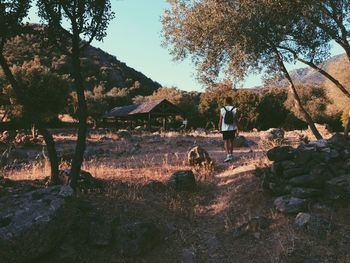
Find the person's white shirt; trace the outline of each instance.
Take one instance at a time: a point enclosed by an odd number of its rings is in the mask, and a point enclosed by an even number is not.
[[[225,110],[230,111],[232,110],[232,113],[235,118],[237,111],[237,109],[233,106],[226,106],[222,108],[221,107],[220,111],[222,118],[221,131],[232,131],[237,129],[237,127],[235,123],[231,125],[225,123],[224,120],[226,112],[227,111]],[[226,110],[225,109],[226,107]]]

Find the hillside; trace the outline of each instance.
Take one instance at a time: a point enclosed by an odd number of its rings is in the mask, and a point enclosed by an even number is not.
[[[113,88],[125,88],[134,90],[132,95],[150,95],[162,85],[154,81],[143,74],[121,62],[116,57],[90,45],[85,51],[81,60],[83,68],[84,76],[86,83],[86,89],[91,90],[96,86],[102,85],[107,92]],[[46,38],[39,34],[25,34],[27,35],[18,36],[7,43],[5,47],[5,55],[9,62],[14,65],[21,65],[25,62],[39,57],[41,63],[67,79],[70,80],[71,64],[70,59],[55,47],[49,44]],[[33,25],[36,30],[41,31],[45,30],[41,26]]]
[[[313,84],[322,85],[326,88],[328,96],[333,100],[333,104],[329,106],[329,112],[341,111],[344,107],[348,106],[349,102],[347,98],[327,79],[322,75],[316,71],[310,68],[300,68],[302,69],[297,69],[290,72],[291,76],[297,84]],[[322,68],[328,72],[337,79],[350,90],[350,73],[349,69],[350,67],[349,62],[345,54],[343,54],[332,57],[323,63]]]

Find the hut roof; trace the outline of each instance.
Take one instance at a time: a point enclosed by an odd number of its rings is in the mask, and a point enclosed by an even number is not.
[[[114,108],[109,112],[104,115],[104,117],[108,118],[109,117],[114,117],[119,116],[123,117],[128,115],[131,112],[136,109],[139,105],[138,104],[135,104],[131,105],[119,107],[116,107]]]
[[[123,117],[141,115],[155,111],[163,106],[168,106],[166,107],[171,108],[171,112],[174,114],[178,114],[181,115],[182,113],[180,109],[165,99],[160,99],[162,100],[156,100],[147,102],[140,104],[134,104],[126,106],[118,107],[114,108],[108,113],[104,115],[105,118],[112,117]]]

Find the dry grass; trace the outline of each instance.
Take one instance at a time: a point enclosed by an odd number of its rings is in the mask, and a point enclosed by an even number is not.
[[[92,152],[103,149],[104,153],[88,156],[82,169],[89,171],[96,177],[107,181],[104,189],[87,193],[78,193],[78,200],[91,204],[94,212],[79,212],[80,221],[75,230],[67,236],[65,243],[74,248],[79,256],[76,262],[177,262],[184,248],[192,248],[196,253],[197,262],[255,262],[259,263],[282,262],[301,262],[308,256],[314,257],[323,262],[332,262],[336,253],[340,262],[350,262],[346,246],[340,231],[327,235],[326,239],[319,239],[315,235],[302,231],[297,231],[293,225],[294,218],[282,215],[274,210],[271,201],[271,197],[262,191],[259,180],[251,174],[255,167],[269,164],[264,154],[271,145],[259,143],[252,148],[235,149],[235,154],[238,160],[231,164],[221,163],[225,156],[222,148],[220,134],[195,133],[187,134],[173,132],[157,134],[137,134],[128,139],[121,139],[112,133],[102,134],[90,134],[87,150]],[[97,213],[112,222],[117,216],[124,223],[140,220],[152,220],[164,228],[165,236],[163,244],[143,257],[135,259],[126,259],[119,256],[113,247],[102,249],[91,247],[86,244],[88,238],[89,226],[88,219],[92,213]],[[166,181],[175,170],[189,169],[186,158],[187,152],[193,145],[199,145],[206,149],[216,164],[213,171],[199,170],[195,171],[199,184],[195,193],[177,192],[169,189],[163,192],[151,191],[144,186],[151,180]],[[5,176],[14,180],[27,180],[42,179],[49,175],[49,166],[47,160],[31,163],[21,170],[5,171]],[[237,239],[233,238],[232,231],[255,216],[265,216],[273,221],[269,229],[249,234]],[[73,147],[74,136],[66,132],[64,135],[56,134],[59,150],[70,151]],[[335,210],[331,208],[331,218],[337,218],[339,224],[348,224],[349,209],[340,207]],[[54,253],[44,258],[42,262],[61,262],[59,247]],[[298,137],[296,133],[288,132],[286,143],[296,145]],[[245,133],[244,136],[259,142],[259,133]],[[331,240],[337,240],[338,248],[330,245]],[[112,139],[107,141],[100,140],[104,136]]]

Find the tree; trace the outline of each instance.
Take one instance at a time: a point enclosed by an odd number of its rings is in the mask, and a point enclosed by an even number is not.
[[[14,118],[20,119],[24,121],[28,120],[30,122],[32,113],[36,116],[38,120],[44,124],[57,119],[59,113],[62,113],[67,104],[68,92],[69,89],[67,83],[61,79],[58,75],[53,73],[46,67],[41,65],[39,60],[36,59],[25,63],[21,66],[14,65],[11,70],[19,86],[23,87],[22,93],[27,105],[28,109],[22,107],[16,100],[16,96],[13,95],[13,89],[10,84],[5,84],[4,93],[8,98],[11,105],[10,115]],[[4,77],[1,74],[0,78]],[[6,83],[6,79],[3,81]],[[19,108],[21,110],[15,110]]]
[[[200,1],[172,0],[170,9],[166,10],[162,20],[165,44],[171,47],[171,52],[177,60],[191,55],[196,64],[201,77],[205,80],[214,81],[222,72],[237,81],[242,80],[248,73],[262,71],[266,74],[271,74],[281,76],[287,79],[297,106],[317,139],[322,138],[309,114],[303,106],[294,84],[285,66],[285,62],[291,62],[293,58],[278,48],[283,41],[287,31],[291,31],[295,24],[290,20],[286,20],[284,16],[292,16],[295,11],[291,8],[285,9],[283,13],[278,12],[280,5],[279,1],[251,0],[225,1],[204,0]]]
[[[260,102],[258,108],[259,115],[258,118],[258,128],[264,130],[275,127],[281,127],[285,121],[287,116],[289,112],[286,108],[284,104],[287,99],[288,95],[287,91],[283,89],[274,88],[270,88],[262,91]]]
[[[12,88],[17,100],[25,109],[30,117],[31,122],[36,125],[38,131],[42,134],[46,144],[51,168],[51,183],[58,183],[58,161],[57,154],[53,137],[40,120],[34,114],[30,114],[31,109],[27,102],[23,90],[25,89],[18,82],[11,71],[7,61],[3,53],[4,46],[8,40],[30,29],[24,27],[22,21],[26,17],[31,6],[31,1],[11,0],[5,0],[0,2],[0,64],[5,76]]]
[[[59,0],[38,0],[39,14],[43,20],[47,22],[48,30],[48,38],[67,55],[71,57],[72,61],[72,73],[74,81],[74,85],[77,96],[78,108],[78,118],[79,122],[78,131],[78,136],[70,173],[71,179],[71,186],[76,189],[77,180],[80,173],[81,167],[86,146],[87,120],[87,105],[85,95],[84,82],[82,74],[82,70],[80,60],[82,52],[93,40],[101,41],[106,35],[106,30],[110,20],[114,18],[114,14],[111,10],[111,5],[109,0],[77,0],[73,1]],[[69,46],[62,46],[63,39],[69,39]],[[64,28],[66,24],[68,28]]]
[[[346,97],[350,98],[350,93],[343,84],[322,67],[322,63],[330,54],[330,41],[333,39],[345,49],[350,46],[346,36],[346,32],[348,25],[346,21],[350,18],[348,10],[349,6],[345,4],[345,1],[292,1],[284,0],[280,2],[280,7],[275,10],[277,16],[284,17],[286,22],[294,25],[284,32],[284,38],[278,46],[279,49],[289,53],[295,60],[303,63],[321,74],[335,85]],[[293,10],[294,12],[288,14],[288,10]]]

